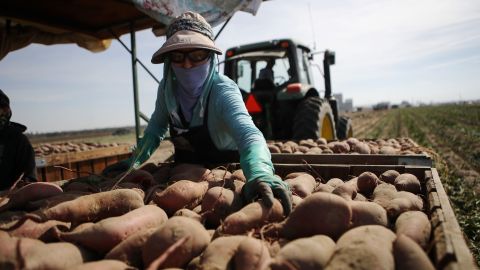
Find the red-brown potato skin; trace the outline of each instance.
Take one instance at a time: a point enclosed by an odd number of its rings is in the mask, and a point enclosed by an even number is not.
[[[323,192],[317,192],[304,199],[290,214],[284,222],[273,226],[266,230],[265,234],[279,234],[279,236],[289,239],[296,239],[302,237],[307,237],[319,234],[323,234],[336,239],[349,228],[350,222],[352,215],[352,211],[347,201],[336,195]]]
[[[393,252],[395,260],[395,270],[403,270],[420,269],[431,270],[435,269],[429,258],[422,248],[414,241],[410,237],[400,234],[397,238],[393,244]]]

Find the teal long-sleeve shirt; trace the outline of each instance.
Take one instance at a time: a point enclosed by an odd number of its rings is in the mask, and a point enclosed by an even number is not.
[[[254,124],[246,109],[239,89],[235,82],[211,68],[210,74],[204,86],[203,92],[193,110],[190,128],[202,125],[206,109],[208,109],[208,128],[211,139],[219,150],[239,150],[240,163],[246,177],[250,181],[265,176],[273,176],[273,168],[270,154],[263,135]],[[159,85],[155,109],[145,132],[158,138],[159,141],[163,140],[168,129],[170,119],[178,128],[183,126],[178,113],[178,103],[173,92],[176,84],[174,75],[167,70],[164,74],[164,78]],[[207,98],[210,93],[209,103],[207,107]],[[167,63],[164,68],[170,69]],[[211,65],[214,66],[214,60]]]

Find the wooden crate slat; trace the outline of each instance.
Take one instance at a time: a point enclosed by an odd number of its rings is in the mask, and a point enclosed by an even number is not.
[[[446,234],[450,237],[452,246],[454,250],[455,260],[458,265],[459,269],[477,269],[473,256],[469,249],[467,245],[462,231],[459,225],[448,197],[444,189],[437,171],[435,168],[432,168],[432,177],[434,181],[445,219],[445,222],[441,223],[444,226],[440,227],[444,230],[444,234]]]
[[[84,161],[78,162],[79,177],[88,176],[92,173],[93,169],[92,170],[92,165],[90,160],[86,161]]]
[[[404,165],[419,166],[432,167],[433,163],[432,159],[425,155],[382,155],[358,154],[354,155],[350,154],[317,154],[319,155],[311,154],[272,154],[272,162],[278,164],[291,164],[295,163],[300,164],[304,162],[311,164],[348,164],[371,165]]]
[[[127,154],[131,152],[131,147],[128,145],[121,146],[104,148],[101,148],[87,151],[70,153],[50,155],[42,157],[37,157],[37,166],[50,166],[68,163],[89,160],[97,158],[104,157],[123,155]]]

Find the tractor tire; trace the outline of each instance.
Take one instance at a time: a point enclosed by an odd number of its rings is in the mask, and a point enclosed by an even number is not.
[[[340,116],[339,119],[337,127],[337,136],[339,140],[342,140],[347,139],[351,137],[353,137],[353,129],[352,125],[351,120],[350,118],[344,116]]]
[[[317,140],[322,137],[328,140],[336,139],[334,119],[332,109],[327,101],[323,101],[321,98],[312,96],[306,98],[298,105],[293,123],[293,140],[312,139]]]

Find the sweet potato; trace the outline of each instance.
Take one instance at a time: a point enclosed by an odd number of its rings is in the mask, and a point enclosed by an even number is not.
[[[326,145],[335,153],[347,153],[350,151],[350,147],[348,143],[344,142],[340,142],[336,141],[337,142],[331,142]]]
[[[354,199],[357,195],[357,192],[355,188],[351,185],[344,183],[344,184],[337,187],[332,191],[332,194],[338,195],[344,199],[349,201]]]
[[[426,214],[420,211],[408,211],[399,215],[395,223],[395,231],[397,236],[402,234],[409,237],[422,247],[424,249],[426,249],[429,243],[431,232],[431,224]]]
[[[397,150],[394,150],[396,149],[390,146],[381,146],[379,150],[379,154],[389,155],[393,155],[397,154]]]
[[[35,239],[25,238],[12,237],[6,232],[0,230],[0,267],[10,269],[20,269],[23,258],[23,255],[34,248],[45,244],[39,240]]]
[[[345,183],[342,179],[338,178],[330,178],[332,179],[328,180],[326,184],[331,186],[335,188],[336,188],[344,184]]]
[[[318,192],[311,195],[304,199],[290,214],[282,223],[273,224],[264,232],[268,235],[277,235],[289,239],[293,239],[312,236],[318,234],[323,234],[335,239],[337,238],[348,229],[352,215],[352,211],[347,201],[336,195],[322,192]]]
[[[234,269],[239,270],[250,270],[263,269],[268,263],[270,259],[270,255],[267,247],[264,242],[258,239],[252,237],[248,237],[242,241],[241,241],[233,258]]]
[[[368,201],[368,199],[363,195],[361,193],[357,193],[354,199],[352,200],[357,201]]]
[[[423,200],[418,196],[409,192],[404,191],[396,192],[395,198],[391,200],[385,208],[390,219],[394,220],[402,213],[408,211],[415,211],[415,210],[419,211],[423,209]]]
[[[53,242],[56,238],[54,234],[49,232],[52,228],[56,227],[62,230],[67,230],[70,228],[70,224],[65,222],[54,220],[50,220],[42,223],[38,223],[31,220],[27,220],[18,227],[11,229],[6,230],[11,236],[20,237],[32,238],[41,240],[44,242]]]
[[[389,205],[390,201],[394,199],[396,197],[397,191],[394,185],[393,185],[386,183],[380,183],[375,189],[372,195],[373,201],[374,202],[380,205],[385,208]]]
[[[111,270],[133,270],[137,269],[137,268],[129,266],[123,262],[116,260],[102,260],[98,261],[90,262],[73,267],[69,269],[76,270],[102,270],[106,269]]]
[[[327,236],[323,235],[317,235],[310,237],[297,239],[290,242],[280,249],[279,253],[275,257],[269,265],[269,269],[274,270],[280,270],[301,269],[310,270],[323,269],[332,255],[335,249],[335,242]]]
[[[359,190],[358,185],[358,177],[353,177],[355,178],[352,178],[345,182],[345,184],[352,185],[350,186],[354,187],[357,192],[357,193],[361,191]]]
[[[62,242],[43,244],[34,247],[22,256],[24,260],[24,269],[67,269],[71,266],[79,264],[96,259],[97,255],[88,250],[70,243]]]
[[[268,148],[271,154],[272,153],[281,153],[281,150],[278,146],[274,145],[270,145],[269,143]]]
[[[287,144],[285,144],[280,147],[281,153],[290,153],[290,154],[294,152],[295,147],[291,145]]]
[[[70,192],[66,192],[47,198],[34,201],[31,201],[26,204],[24,208],[29,211],[36,210],[40,208],[49,208],[63,202],[73,200],[79,197],[86,195],[91,194],[91,192],[79,191],[68,191]]]
[[[304,174],[309,174],[305,172],[293,172],[288,174],[284,177],[285,180],[290,179],[291,179],[295,178]]]
[[[351,223],[352,221],[351,227],[357,227],[365,225],[381,225],[387,227],[388,225],[388,219],[386,210],[378,204],[373,202],[363,201],[350,201],[349,203],[352,210],[352,218]]]
[[[395,178],[394,184],[397,190],[402,191],[407,191],[416,194],[420,193],[421,189],[420,182],[416,176],[412,174],[406,173],[402,174],[401,174]]]
[[[117,245],[112,249],[105,255],[105,259],[118,260],[123,262],[129,265],[134,266],[140,269],[144,268],[142,257],[142,247],[144,246],[148,239],[158,228],[149,228],[151,229],[141,230],[128,237]]]
[[[165,212],[159,207],[152,205],[148,205],[136,209],[121,216],[108,218],[102,220],[90,227],[78,232],[68,232],[60,234],[60,238],[64,241],[77,243],[99,253],[104,254],[111,250],[115,246],[138,230],[158,227],[162,224],[165,223],[168,218]]]
[[[332,193],[335,188],[332,186],[327,184],[319,183],[318,183],[314,190],[314,193],[321,192]]]
[[[212,169],[210,172],[210,176],[208,177],[208,181],[220,181],[224,180],[231,179],[232,174],[228,171],[224,169],[216,168],[217,169]]]
[[[201,204],[202,214],[206,220],[206,226],[210,228],[215,228],[219,226],[221,221],[225,219],[228,215],[241,209],[243,205],[240,195],[228,189],[220,187],[213,187],[208,190],[205,195],[203,199]]]
[[[196,182],[199,182],[207,180],[211,178],[210,170],[200,165],[183,163],[185,164],[179,164],[174,167],[170,169],[169,181],[188,180]]]
[[[351,151],[354,152],[361,154],[371,154],[371,150],[368,144],[363,142],[359,142],[351,146]]]
[[[376,225],[368,225],[355,228],[348,231],[339,238],[336,245],[334,254],[332,256],[325,269],[329,270],[338,269],[344,270],[347,269],[394,269],[394,259],[392,254],[393,248],[393,242],[397,236],[388,229],[382,226]]]
[[[172,217],[162,226],[153,233],[142,248],[142,256],[144,265],[149,265],[159,256],[172,245],[183,237],[187,237],[186,242],[168,257],[164,261],[161,265],[162,268],[175,267],[184,268],[190,260],[199,255],[206,248],[210,241],[210,235],[200,223],[187,217],[175,216],[177,217]]]
[[[379,181],[378,177],[373,173],[371,172],[363,172],[358,176],[357,183],[358,188],[359,192],[367,196],[369,196],[373,192]]]
[[[142,197],[136,191],[125,189],[119,189],[115,190],[82,196],[70,201],[63,202],[47,209],[41,209],[32,213],[27,214],[25,218],[30,218],[37,221],[56,220],[68,222],[72,222],[72,226],[86,222],[92,221],[94,222],[109,217],[122,215],[132,210],[140,207],[144,205]]]
[[[200,257],[200,268],[198,268],[202,270],[217,269],[227,269],[230,262],[237,250],[241,242],[248,238],[248,236],[239,235],[235,236],[226,236],[217,238],[212,241],[207,247]]]
[[[122,181],[123,182],[136,183],[141,185],[145,188],[147,188],[153,184],[154,182],[153,176],[150,172],[140,169],[133,171],[126,176],[125,177]]]
[[[239,180],[233,180],[233,188],[227,187],[226,185],[226,188],[228,188],[234,191],[237,195],[241,195],[243,187],[245,184],[246,183]]]
[[[435,268],[427,255],[417,243],[410,238],[400,233],[397,238],[393,244],[393,251],[395,262],[395,270],[403,270],[420,269],[431,270],[435,269]]]
[[[178,210],[183,208],[192,209],[200,203],[208,189],[209,185],[207,181],[199,182],[195,182],[188,180],[181,180],[169,186],[157,196],[153,196],[152,199],[158,206],[165,210],[166,213],[170,216]]]
[[[225,234],[235,235],[236,234],[242,234],[252,229],[258,228],[268,223],[273,222],[278,222],[284,219],[284,215],[282,206],[280,202],[275,199],[272,207],[268,208],[260,201],[254,202],[247,205],[240,210],[226,217],[223,224],[219,227],[218,232],[220,235]]]
[[[299,205],[303,200],[304,199],[296,195],[292,195],[292,209]]]
[[[303,198],[304,198],[312,193],[316,186],[316,183],[314,177],[309,174],[304,173],[294,178],[291,178],[285,180],[285,181],[289,186],[292,192],[292,194],[294,194]]]
[[[190,218],[199,222],[202,223],[204,218],[198,213],[197,213],[192,210],[184,208],[180,209],[173,214],[173,216],[181,216],[185,217]]]
[[[60,194],[64,191],[60,187],[54,184],[46,182],[37,182],[28,184],[18,189],[11,192],[8,196],[8,202],[0,207],[0,213],[9,209],[18,209],[24,207],[27,202],[37,200],[50,197],[56,195]]]
[[[247,180],[244,174],[242,169],[238,169],[232,172],[232,174],[231,179],[236,180],[238,180],[245,183],[246,181],[247,183]]]
[[[14,224],[16,224],[17,221],[23,218],[26,213],[27,212],[21,211],[7,211],[0,213],[0,230],[4,230],[11,229]]]
[[[2,245],[0,245],[0,266],[7,267],[11,269],[67,269],[75,265],[95,259],[95,255],[84,249],[76,246],[70,243],[54,243],[46,244],[38,240],[26,238],[8,237],[10,236],[0,235],[0,238]]]
[[[351,137],[346,140],[345,141],[348,145],[349,143],[350,148],[351,147],[356,144],[361,142],[360,141],[360,140],[356,138],[352,137]]]
[[[394,170],[388,170],[384,172],[380,175],[380,180],[386,183],[392,184],[393,186],[396,176],[397,178],[400,174],[398,171]]]
[[[300,145],[294,150],[296,150],[295,153],[302,153],[300,154],[307,153],[309,151],[310,147],[305,146],[301,145]]]

